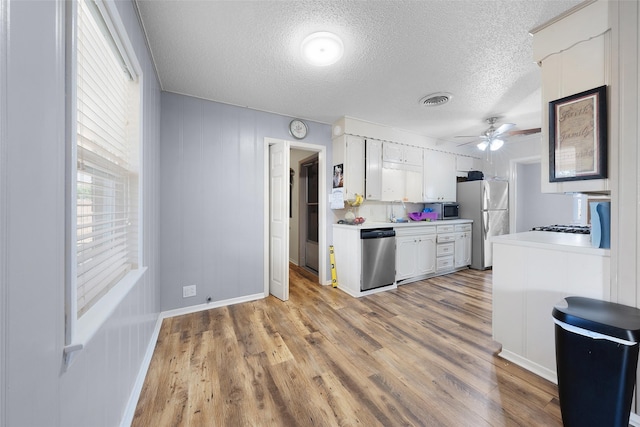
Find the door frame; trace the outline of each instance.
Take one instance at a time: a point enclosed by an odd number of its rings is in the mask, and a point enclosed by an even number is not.
[[[518,213],[516,208],[519,196],[520,197],[518,189],[518,165],[541,163],[541,155],[535,155],[533,156],[529,156],[511,159],[509,161],[509,228],[510,232],[515,232],[518,218]]]
[[[319,213],[318,217],[319,221],[319,268],[318,275],[320,285],[327,285],[327,257],[328,253],[327,242],[327,212],[326,212],[328,200],[327,192],[327,162],[327,148],[323,145],[265,137],[263,151],[263,168],[264,174],[263,181],[264,185],[263,220],[264,251],[263,268],[264,292],[266,298],[269,294],[269,268],[271,257],[269,245],[270,236],[269,217],[269,204],[270,200],[269,193],[269,145],[283,142],[287,142],[290,148],[294,148],[318,153],[319,193],[319,203],[318,207]],[[327,256],[323,252],[323,248],[327,248]],[[290,262],[287,258],[286,263]],[[286,169],[290,168],[289,164]],[[283,267],[288,268],[288,265]]]
[[[303,193],[306,194],[306,189],[308,178],[308,176],[306,176],[304,188],[302,185],[302,181],[299,179],[298,193],[298,218],[299,216],[298,225],[298,255],[299,265],[304,268],[307,268],[306,263],[306,235],[308,228],[308,223],[305,213],[306,215],[306,203],[303,203],[302,198]],[[314,153],[298,162],[300,166],[313,160],[318,159],[318,152],[312,152]],[[299,166],[299,178],[302,174],[302,168]],[[320,260],[321,255],[319,251],[318,256],[318,263]],[[318,161],[318,172],[320,167],[319,160]],[[318,193],[318,198],[320,198],[320,193]],[[318,241],[318,251],[320,247]],[[320,212],[317,213],[320,217]],[[318,190],[319,188],[319,181],[318,183]]]

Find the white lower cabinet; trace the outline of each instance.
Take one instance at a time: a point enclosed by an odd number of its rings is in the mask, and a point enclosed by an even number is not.
[[[452,270],[454,269],[455,240],[456,236],[454,232],[455,228],[453,224],[449,225],[437,225],[437,251],[436,272],[442,272]]]
[[[471,264],[471,224],[455,225],[454,255],[454,268],[462,268]]]
[[[448,274],[460,269],[465,268],[470,265],[471,253],[471,223],[467,222],[461,223],[446,223],[439,222],[421,226],[395,228],[396,234],[396,282],[400,285],[437,275]]]
[[[410,229],[396,229],[396,282],[403,280],[430,274],[436,271],[435,264],[436,254],[436,240],[435,227],[425,227],[420,230]]]
[[[449,225],[441,225],[437,226],[437,272],[441,272],[463,268],[471,264],[471,224],[453,224]]]
[[[362,273],[362,251],[361,230],[378,228],[374,225],[356,226],[337,224],[333,226],[333,241],[338,288],[352,296],[359,297],[396,288],[400,285],[413,282],[435,276],[452,273],[459,269],[454,264],[456,247],[455,234],[455,226],[451,223],[439,226],[435,223],[423,222],[404,224],[395,226],[396,259],[395,274],[396,283],[380,288],[365,291],[361,291]],[[451,220],[464,223],[458,225],[470,225],[469,220]],[[381,227],[390,225],[385,223],[377,226]],[[436,230],[446,230],[441,234]]]

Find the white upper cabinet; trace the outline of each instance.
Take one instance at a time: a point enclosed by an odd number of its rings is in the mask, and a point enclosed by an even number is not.
[[[424,202],[456,202],[456,197],[457,180],[456,175],[456,157],[454,154],[431,150],[425,150],[424,155],[424,173],[423,188]]]
[[[382,150],[381,201],[394,201],[401,200],[407,202],[421,203],[423,198],[422,193],[423,169],[423,149],[416,147],[385,141]]]
[[[609,6],[607,1],[596,1],[545,26],[532,30],[533,36],[534,60],[541,66],[542,86],[542,101],[541,186],[542,192],[551,193],[580,192],[598,192],[610,190],[609,179],[597,179],[556,182],[550,182],[549,169],[550,140],[549,135],[549,102],[591,89],[611,84],[612,68],[612,55],[611,48],[613,41],[609,21]],[[608,106],[610,129],[613,122],[611,115],[611,106]],[[610,171],[611,159],[609,154],[608,161]]]
[[[366,139],[366,158],[365,181],[365,198],[368,200],[381,200],[382,184],[382,141],[371,139]]]
[[[416,147],[385,141],[383,144],[383,157],[384,167],[391,168],[395,168],[409,170],[417,170],[422,168],[423,162],[423,149]]]
[[[383,145],[383,158],[384,162],[400,163],[404,163],[403,146],[399,144],[390,142],[385,142]]]
[[[474,167],[474,158],[467,156],[456,155],[456,170],[459,172],[468,172],[473,170],[477,170]]]
[[[382,144],[382,162],[381,191],[380,200],[387,202],[399,200],[407,202],[422,203],[422,152],[425,151],[421,148],[400,144],[394,142],[384,141]]]
[[[356,194],[365,195],[365,142],[363,138],[350,135],[343,135],[333,139],[333,156],[334,178],[336,174],[342,173],[342,177],[345,200],[355,200]]]
[[[423,180],[422,173],[416,171],[383,167],[382,172],[382,181],[381,201],[397,201],[401,200],[407,202],[422,203],[422,184]]]

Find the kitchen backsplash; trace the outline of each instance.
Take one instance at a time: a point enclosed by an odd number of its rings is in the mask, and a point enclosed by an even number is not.
[[[333,212],[336,217],[336,221],[343,218],[350,208],[356,216],[366,218],[366,222],[387,222],[392,212],[396,218],[403,218],[407,219],[407,214],[410,212],[419,212],[424,208],[424,204],[416,203],[405,203],[405,207],[399,202],[390,203],[388,202],[383,202],[365,201],[361,206],[336,210]]]

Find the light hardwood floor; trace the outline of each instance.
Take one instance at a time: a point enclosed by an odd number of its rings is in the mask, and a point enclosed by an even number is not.
[[[491,272],[468,270],[402,286],[397,289],[357,299],[331,287],[314,284],[316,278],[296,266],[291,268],[290,300],[285,303],[272,298],[165,319],[136,411],[133,426],[475,426],[562,426],[556,386],[495,355],[500,346],[491,339]]]

